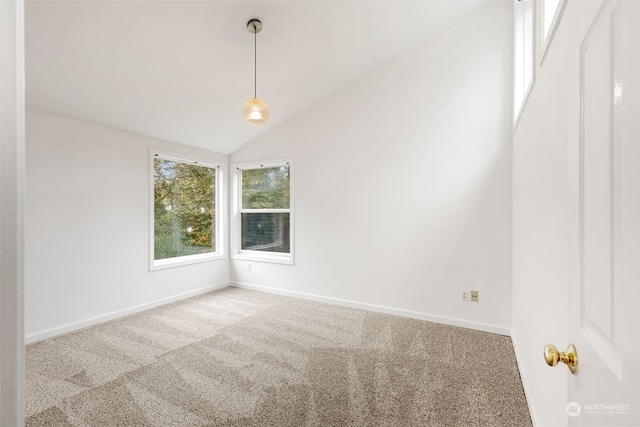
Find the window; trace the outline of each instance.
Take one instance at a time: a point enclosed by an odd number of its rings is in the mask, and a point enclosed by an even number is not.
[[[541,8],[540,14],[541,18],[541,44],[542,48],[541,61],[541,66],[550,46],[556,31],[560,23],[561,17],[567,4],[567,0],[543,0],[540,2]]]
[[[235,165],[235,215],[233,235],[234,258],[241,258],[254,260],[287,263],[292,263],[293,246],[292,231],[293,227],[292,206],[292,165],[290,161],[246,165]]]
[[[220,219],[218,201],[218,196],[221,183],[220,165],[195,160],[184,159],[152,151],[151,159],[152,165],[152,213],[151,270],[210,260],[222,256],[217,241],[221,234],[219,229]]]
[[[535,80],[534,69],[534,28],[533,21],[534,17],[533,0],[515,0],[514,9],[514,128],[516,126],[529,94]]]

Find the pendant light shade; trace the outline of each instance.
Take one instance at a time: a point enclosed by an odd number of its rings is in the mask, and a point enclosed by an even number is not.
[[[262,27],[261,21],[257,19],[251,19],[247,24],[248,31],[254,34],[254,97],[246,101],[243,106],[242,113],[244,120],[248,123],[254,125],[264,124],[269,119],[270,113],[267,104],[262,100],[257,98],[257,33],[261,31]]]
[[[256,98],[251,98],[245,102],[243,107],[242,112],[243,117],[247,123],[257,125],[265,123],[268,119],[270,114],[267,104],[263,100]]]

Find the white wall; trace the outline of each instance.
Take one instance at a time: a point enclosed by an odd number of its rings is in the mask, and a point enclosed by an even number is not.
[[[549,342],[563,348],[567,342],[566,320],[568,268],[567,264],[568,190],[567,150],[568,128],[567,86],[573,83],[568,78],[568,65],[567,59],[568,39],[567,22],[573,5],[569,4],[564,18],[542,67],[536,66],[536,80],[514,135],[513,152],[513,322],[512,337],[533,420],[537,426],[560,426],[566,424],[566,407],[567,374],[547,367],[543,358],[543,347]]]
[[[252,272],[248,272],[247,261],[231,260],[231,281],[247,286],[257,286],[392,308],[411,315],[508,334],[511,323],[511,164],[512,9],[509,1],[487,6],[451,28],[349,86],[232,155],[231,163],[287,157],[294,158],[295,184],[295,266],[252,262]],[[480,303],[460,303],[460,288],[475,289],[480,292]]]
[[[177,296],[211,287],[227,285],[229,281],[229,262],[225,259],[149,272],[149,151],[149,147],[226,162],[227,156],[27,109],[26,134],[25,301],[25,333],[29,342],[127,313]]]

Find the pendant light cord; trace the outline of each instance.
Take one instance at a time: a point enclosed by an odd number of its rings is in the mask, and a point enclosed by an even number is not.
[[[257,28],[255,24],[256,23],[253,24],[254,30],[254,98],[257,98]]]

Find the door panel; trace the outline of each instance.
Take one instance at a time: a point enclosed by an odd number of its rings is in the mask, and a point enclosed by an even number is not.
[[[615,306],[614,297],[616,281],[613,265],[613,261],[617,253],[615,246],[618,241],[614,237],[620,226],[612,220],[618,207],[618,194],[614,181],[619,171],[617,158],[620,145],[615,140],[620,133],[613,122],[617,112],[611,102],[615,91],[613,74],[618,71],[613,65],[620,51],[619,22],[619,9],[610,7],[599,15],[581,46],[580,72],[582,85],[580,91],[582,110],[581,128],[582,168],[581,238],[582,268],[580,319],[580,329],[590,344],[616,374],[620,375],[620,363],[613,335]]]
[[[640,376],[638,372],[640,349],[640,294],[638,290],[640,282],[640,158],[638,124],[640,117],[638,106],[640,75],[640,1],[609,1],[605,2],[578,2],[571,28],[575,38],[575,81],[579,82],[570,100],[576,131],[570,134],[570,157],[575,156],[577,165],[575,179],[570,182],[573,221],[578,227],[570,234],[569,315],[568,336],[576,345],[579,360],[578,373],[569,379],[568,402],[574,402],[572,411],[567,410],[569,425],[594,426],[640,425]]]

